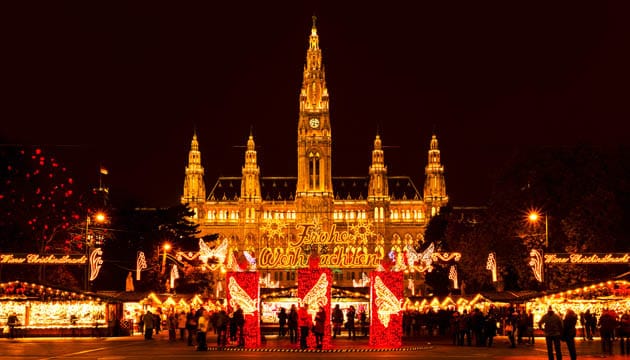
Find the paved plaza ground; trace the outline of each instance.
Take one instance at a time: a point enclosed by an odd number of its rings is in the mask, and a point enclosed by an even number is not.
[[[521,345],[511,349],[506,337],[498,336],[492,348],[483,347],[453,346],[449,338],[441,337],[404,339],[402,348],[381,350],[369,348],[367,337],[352,341],[344,337],[333,340],[334,350],[321,352],[312,350],[303,352],[285,338],[274,336],[266,336],[266,342],[258,349],[248,349],[228,348],[220,351],[213,347],[216,343],[216,338],[212,333],[208,338],[210,349],[206,352],[195,351],[194,347],[187,346],[185,341],[169,342],[167,332],[161,332],[152,340],[146,340],[140,335],[110,338],[40,338],[0,339],[0,359],[93,359],[112,360],[125,359],[129,360],[142,359],[160,360],[165,359],[209,358],[226,359],[263,358],[277,360],[286,359],[293,360],[298,356],[302,359],[341,359],[345,360],[386,359],[503,359],[519,360],[547,358],[545,342],[543,338],[537,338],[535,346]],[[577,338],[578,358],[602,358],[600,340],[586,341]],[[619,354],[619,343],[615,342],[614,355],[606,358],[630,358]],[[563,343],[563,358],[569,359],[568,353]]]

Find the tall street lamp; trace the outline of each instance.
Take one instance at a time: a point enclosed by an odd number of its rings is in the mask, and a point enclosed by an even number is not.
[[[543,254],[541,257],[540,261],[542,261],[542,274],[540,274],[545,284],[545,288],[549,288],[548,283],[549,278],[547,274],[547,267],[544,261],[544,252],[547,251],[549,244],[548,220],[548,217],[545,213],[544,217],[545,225],[545,240]],[[541,217],[538,211],[531,211],[528,215],[528,220],[533,224],[537,224]]]
[[[164,250],[163,254],[162,265],[161,273],[162,275],[165,274],[166,264],[166,259],[167,253],[171,248],[171,247],[170,243],[164,243],[163,246],[163,250]],[[159,255],[159,248],[158,250],[158,257]]]
[[[89,229],[92,218],[88,212],[86,219],[85,241],[86,261],[84,279],[84,290],[87,291],[89,290],[88,284],[90,261],[89,262],[90,255],[90,251],[94,243],[94,236],[90,236]],[[107,220],[105,213],[101,212],[96,212],[93,216],[94,221],[99,224],[103,223]]]
[[[531,223],[537,223],[541,216],[538,212],[534,211],[533,211],[529,213],[528,218]],[[549,242],[548,223],[548,219],[547,215],[544,215],[545,225],[545,248],[548,248]]]

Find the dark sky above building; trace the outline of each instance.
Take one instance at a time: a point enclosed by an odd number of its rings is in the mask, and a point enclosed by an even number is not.
[[[455,205],[481,205],[488,197],[492,175],[517,149],[529,146],[570,146],[581,143],[608,146],[627,145],[630,114],[630,2],[526,2],[498,1],[425,2],[305,1],[95,2],[93,1],[3,4],[1,85],[3,89],[0,143],[44,146],[68,166],[80,185],[97,184],[100,164],[110,170],[105,182],[120,195],[132,197],[146,206],[164,206],[177,203],[182,192],[187,157],[194,128],[198,134],[208,190],[219,175],[240,176],[247,136],[253,130],[262,176],[295,176],[298,99],[312,15],[316,15],[330,96],[333,133],[333,176],[368,175],[373,141],[378,130],[386,147],[385,158],[390,175],[410,175],[421,188],[431,132],[438,134],[449,194]]]

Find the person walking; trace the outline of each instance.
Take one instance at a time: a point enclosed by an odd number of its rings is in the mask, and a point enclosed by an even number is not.
[[[223,346],[227,346],[227,334],[228,328],[229,318],[225,310],[220,310],[216,315],[215,320],[217,335],[217,347],[221,348]]]
[[[208,351],[207,342],[207,333],[209,321],[208,320],[208,313],[204,308],[199,316],[197,320],[197,346],[196,351]]]
[[[485,319],[484,326],[484,333],[487,340],[486,339],[488,348],[493,346],[493,340],[494,338],[497,334],[497,320],[494,316],[494,314],[488,314]],[[463,339],[462,337],[461,346],[463,346]]]
[[[630,355],[630,310],[626,310],[620,317],[619,326],[619,337],[621,354]]]
[[[279,337],[284,337],[286,334],[286,326],[288,315],[285,308],[281,307],[279,313],[278,311],[279,327]]]
[[[336,304],[331,315],[332,319],[333,327],[333,340],[337,335],[341,335],[341,328],[344,321],[344,316],[339,304]]]
[[[548,357],[549,360],[554,360],[554,350],[555,348],[556,360],[562,360],[561,345],[561,338],[563,330],[562,320],[560,316],[554,312],[551,306],[549,306],[547,313],[543,315],[538,324],[539,328],[543,329],[545,335]]]
[[[168,331],[169,337],[169,341],[173,342],[177,340],[177,336],[178,320],[177,314],[174,312],[170,312],[167,318]]]
[[[536,344],[535,343],[534,330],[534,318],[533,314],[531,310],[530,309],[527,313],[527,344],[532,345]]]
[[[578,317],[576,313],[571,309],[567,309],[563,322],[563,332],[562,339],[566,342],[569,354],[571,360],[576,360],[577,358],[576,347],[575,343],[576,331],[576,325],[578,321]]]
[[[16,326],[20,325],[19,324],[19,321],[17,316],[15,312],[12,312],[9,316],[7,322],[8,328],[9,326],[9,331],[8,335],[10,339],[14,339],[16,336]]]
[[[181,311],[177,316],[177,326],[179,333],[179,338],[182,342],[183,341],[185,340],[187,319],[185,311]]]
[[[288,316],[287,322],[290,340],[291,344],[297,343],[298,336],[297,332],[298,328],[298,314],[297,309],[295,304],[292,304]]]
[[[237,344],[238,347],[244,347],[245,345],[244,334],[244,326],[245,322],[244,313],[240,305],[236,305],[236,309],[233,315],[234,321],[234,323],[236,327],[238,343]]]
[[[346,327],[348,332],[348,336],[350,339],[355,340],[356,338],[355,322],[356,312],[354,306],[351,305],[348,310],[346,314]]]
[[[191,309],[189,313],[187,315],[187,319],[186,328],[188,332],[187,343],[188,346],[194,346],[194,339],[196,336],[197,322],[197,318],[196,318],[193,310]]]
[[[320,305],[315,317],[315,324],[313,329],[314,335],[315,333],[316,347],[318,349],[323,349],[323,340],[325,329],[326,317],[326,313],[324,307]]]
[[[601,314],[599,321],[600,333],[602,348],[602,353],[605,355],[612,355],[613,353],[612,345],[613,341],[613,335],[616,325],[616,319],[610,312],[606,307]]]
[[[308,312],[308,304],[304,304],[298,311],[298,325],[300,329],[300,348],[304,350],[308,348],[307,339],[309,334],[309,330],[313,327],[313,323],[311,315]]]
[[[155,317],[150,310],[147,310],[147,311],[143,317],[142,316],[142,321],[144,325],[144,332],[145,340],[152,340],[153,331],[154,329]]]

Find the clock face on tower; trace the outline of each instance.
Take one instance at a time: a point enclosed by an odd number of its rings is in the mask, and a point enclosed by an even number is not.
[[[309,124],[311,128],[318,128],[320,123],[318,118],[317,118],[314,117],[309,120]]]

